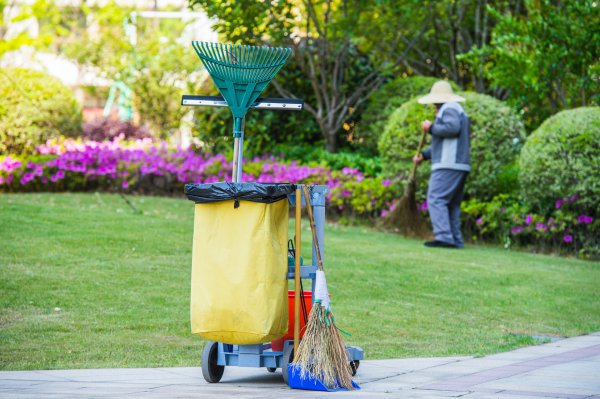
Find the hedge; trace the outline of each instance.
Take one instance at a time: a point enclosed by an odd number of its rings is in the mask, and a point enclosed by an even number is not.
[[[549,118],[536,130],[528,138],[521,153],[519,178],[523,196],[533,207],[535,211],[546,214],[561,206],[557,199],[576,195],[579,199],[577,203],[579,212],[600,218],[600,107],[585,107],[563,111]]]
[[[5,68],[0,70],[0,153],[26,154],[34,152],[36,146],[44,143],[49,139],[58,137],[62,135],[73,137],[81,134],[82,124],[82,113],[72,91],[55,78],[42,72],[17,68]]]

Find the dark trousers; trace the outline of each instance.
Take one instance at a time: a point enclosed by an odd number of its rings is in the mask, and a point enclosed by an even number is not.
[[[460,228],[460,204],[462,200],[464,191],[464,185],[468,172],[446,169],[433,170],[430,178],[427,196],[428,206],[434,234],[436,240],[454,244],[458,247],[464,247],[464,243]]]

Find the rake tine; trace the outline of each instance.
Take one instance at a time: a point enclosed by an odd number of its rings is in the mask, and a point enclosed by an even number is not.
[[[217,64],[218,68],[221,73],[222,77],[227,77],[229,68],[224,65],[227,61],[227,46],[224,46],[220,44],[219,44],[214,47],[215,58],[221,62]]]
[[[206,43],[205,46],[205,50],[208,58],[210,58],[211,70],[217,75],[219,75],[220,65],[218,64],[213,61],[218,60],[218,57],[215,57],[215,49],[213,44],[211,43]]]

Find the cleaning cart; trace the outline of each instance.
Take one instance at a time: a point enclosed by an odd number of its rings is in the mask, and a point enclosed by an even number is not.
[[[192,331],[207,340],[202,356],[202,372],[206,381],[212,383],[220,382],[226,366],[253,367],[265,367],[271,373],[281,367],[284,381],[288,382],[288,364],[293,360],[294,342],[291,338],[291,330],[296,329],[296,335],[311,308],[310,300],[315,292],[303,291],[297,297],[304,310],[297,322],[290,320],[291,305],[297,296],[288,294],[287,279],[294,279],[297,287],[304,280],[311,280],[313,288],[317,269],[316,247],[324,255],[325,202],[328,186],[309,186],[311,208],[314,216],[316,234],[312,244],[312,263],[299,265],[300,254],[295,254],[296,247],[289,246],[287,237],[289,206],[307,206],[306,201],[293,194],[297,187],[293,184],[242,183],[244,123],[245,114],[249,109],[298,110],[303,109],[303,101],[296,99],[259,99],[259,95],[292,53],[288,49],[193,42],[193,46],[223,96],[182,96],[182,106],[229,106],[234,118],[234,156],[231,182],[207,184],[187,184],[185,190],[187,197],[195,203],[194,240],[192,274]],[[362,348],[347,346],[348,360],[354,375],[364,355]],[[299,241],[299,225],[296,234]]]

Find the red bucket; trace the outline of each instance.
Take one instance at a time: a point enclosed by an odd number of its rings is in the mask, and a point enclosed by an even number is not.
[[[288,291],[288,330],[285,336],[277,340],[271,341],[271,347],[273,351],[283,351],[284,340],[293,340],[294,336],[294,317],[295,295],[295,291]],[[300,293],[305,305],[307,317],[310,313],[312,304],[312,291],[304,291]],[[306,321],[302,309],[302,302],[300,305],[300,312],[299,316],[300,320],[300,338],[303,337],[306,327]]]

